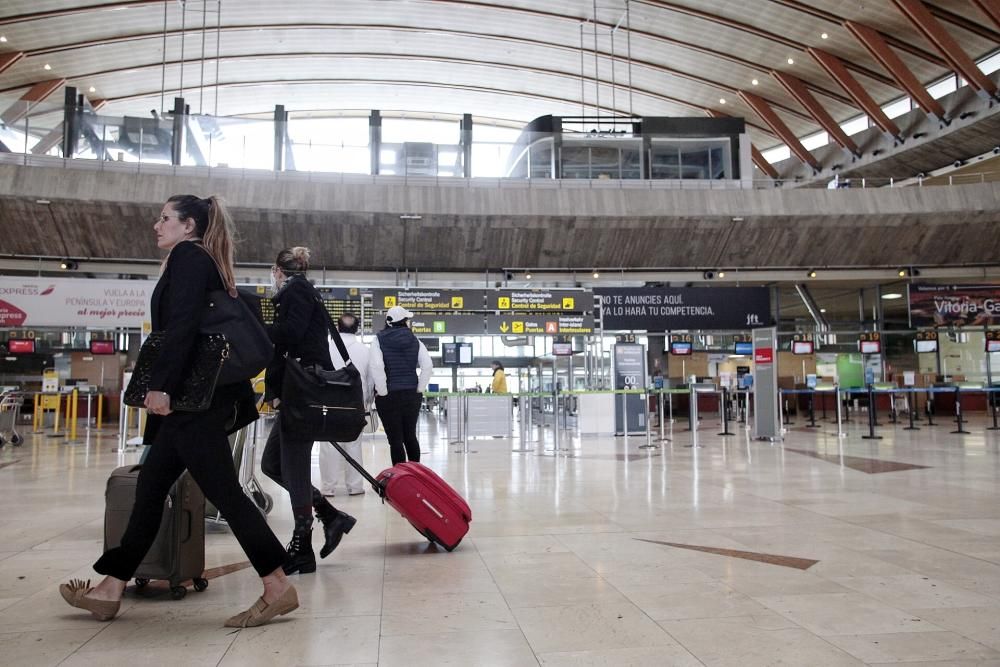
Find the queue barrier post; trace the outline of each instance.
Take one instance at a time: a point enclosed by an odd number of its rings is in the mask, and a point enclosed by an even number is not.
[[[720,390],[721,404],[720,410],[724,429],[722,433],[718,433],[719,436],[730,436],[735,434],[729,431],[728,397],[728,389],[724,387]]]
[[[845,438],[846,434],[843,429],[842,413],[843,403],[841,397],[839,385],[835,385],[836,414],[838,434],[838,438]]]
[[[875,434],[876,421],[874,408],[875,394],[873,385],[869,384],[868,389],[869,411],[868,410],[869,434],[861,437],[862,439],[877,440],[883,437]]]
[[[913,400],[911,405],[909,405],[908,413],[908,417],[909,425],[902,430],[920,430],[920,428],[915,425],[914,418],[914,414],[916,411],[916,392],[913,390],[912,395]]]
[[[645,420],[645,444],[639,446],[639,449],[658,449],[660,445],[652,443],[651,426],[649,416],[649,394],[640,394],[643,404]]]
[[[79,399],[78,390],[74,389],[67,397],[67,401],[69,401],[67,412],[69,439],[71,441],[76,441],[77,437],[78,419],[78,407]]]
[[[44,422],[42,394],[34,394],[33,409],[33,413],[32,430],[34,434],[40,433],[40,424]]]
[[[934,411],[933,404],[933,390],[928,388],[927,392],[927,399],[925,405],[925,410],[927,418],[927,426],[933,426],[937,425],[933,422],[933,415]]]
[[[949,433],[954,434],[969,434],[970,432],[964,429],[964,423],[961,405],[961,391],[960,387],[955,387],[955,412],[957,425],[957,429]]]
[[[55,406],[55,414],[54,419],[53,432],[52,437],[60,437],[60,410],[62,402],[62,398],[60,395],[56,395]]]
[[[103,411],[104,397],[103,392],[98,392],[97,403],[96,429],[101,430],[103,426]]]
[[[809,423],[805,426],[808,428],[819,428],[820,426],[816,423],[815,419],[815,415],[814,404],[816,393],[814,388],[810,393],[808,407],[809,411]]]
[[[997,392],[988,388],[987,391],[988,405],[992,415],[992,425],[985,430],[1000,430],[1000,426],[998,426],[997,403],[996,396]]]

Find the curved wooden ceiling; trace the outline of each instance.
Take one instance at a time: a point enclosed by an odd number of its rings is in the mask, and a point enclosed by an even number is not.
[[[959,2],[908,0],[850,3],[833,0],[631,0],[627,31],[624,0],[602,0],[596,4],[588,0],[337,0],[297,0],[277,4],[270,0],[79,0],[4,0],[0,12],[0,103],[6,109],[37,82],[59,78],[107,102],[102,114],[145,115],[184,90],[192,110],[228,116],[266,113],[277,103],[292,111],[377,108],[386,111],[465,113],[522,123],[542,114],[593,114],[599,103],[602,114],[675,115],[725,114],[747,117],[754,144],[763,150],[783,140],[774,118],[799,138],[863,112],[858,89],[880,105],[905,94],[901,78],[855,36],[854,24],[873,28],[911,76],[926,84],[960,67],[961,57],[977,59],[1000,48],[1000,28],[989,13],[995,0]],[[853,90],[821,63],[815,52],[834,57],[857,85]],[[943,29],[963,53],[952,53],[931,35]],[[930,28],[915,21],[910,3],[918,3],[932,19]],[[760,115],[760,100],[774,112]]]

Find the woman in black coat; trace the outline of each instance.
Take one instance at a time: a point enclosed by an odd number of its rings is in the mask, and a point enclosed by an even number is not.
[[[313,511],[323,525],[324,543],[319,555],[324,558],[337,547],[344,534],[350,532],[356,522],[355,518],[336,509],[311,483],[311,460],[312,440],[302,440],[282,431],[283,415],[279,407],[286,356],[298,359],[303,366],[319,366],[328,370],[333,369],[328,342],[329,320],[317,290],[306,278],[309,262],[309,249],[302,247],[294,247],[280,251],[272,270],[277,291],[272,298],[275,310],[274,322],[267,329],[275,348],[275,354],[265,376],[265,399],[279,409],[262,455],[261,468],[264,473],[288,491],[295,523],[283,568],[286,574],[316,572],[316,560],[312,545]]]
[[[240,487],[226,433],[257,419],[250,381],[217,386],[208,410],[201,412],[172,412],[170,396],[178,390],[187,375],[210,291],[224,289],[234,294],[232,222],[221,201],[213,197],[204,199],[188,194],[169,198],[154,226],[158,247],[169,252],[151,301],[152,328],[165,334],[161,352],[153,366],[145,403],[149,416],[143,439],[152,446],[137,479],[135,502],[120,546],[108,550],[94,565],[96,571],[107,576],[94,588],[78,580],[60,586],[60,592],[70,605],[88,610],[100,620],[109,620],[117,614],[124,589],[156,538],[170,488],[186,468],[205,495],[221,512],[262,580],[265,590],[254,606],[226,621],[228,627],[257,626],[298,607],[297,594],[281,568],[286,553],[258,510]]]

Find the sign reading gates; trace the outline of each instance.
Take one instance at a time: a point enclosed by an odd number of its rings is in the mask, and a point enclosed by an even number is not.
[[[522,312],[585,312],[592,309],[593,300],[591,291],[577,290],[508,290],[493,291],[489,295],[488,309],[492,310]]]
[[[621,330],[642,330],[656,332],[679,330],[733,330],[764,327],[771,323],[769,289],[765,287],[720,287],[686,288],[663,287],[659,288],[595,288],[594,293],[602,299],[603,326],[606,331]]]
[[[375,310],[387,310],[395,306],[400,306],[414,312],[421,311],[427,312],[470,311],[483,311],[485,301],[485,290],[440,290],[428,289],[424,290],[416,289],[372,289],[372,305]]]
[[[43,326],[71,326],[113,328],[140,328],[149,318],[149,303],[156,281],[70,279],[64,278],[33,278],[1,277],[0,282],[0,327]]]
[[[955,286],[918,284],[911,285],[909,295],[911,324],[916,327],[987,326],[1000,324],[1000,285],[972,286]]]
[[[524,335],[588,335],[594,332],[594,319],[592,315],[580,315],[553,313],[547,315],[517,314],[494,316],[486,316],[487,333],[493,335],[501,334]]]

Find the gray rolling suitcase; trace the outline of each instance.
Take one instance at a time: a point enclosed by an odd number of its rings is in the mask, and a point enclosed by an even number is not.
[[[182,599],[188,591],[182,582],[192,579],[195,590],[204,591],[209,582],[203,578],[205,566],[205,499],[203,493],[186,471],[172,487],[164,505],[163,516],[157,537],[135,574],[136,586],[142,588],[152,579],[168,581],[173,599]],[[116,468],[107,481],[104,539],[105,550],[118,546],[124,533],[134,504],[136,485],[141,464]]]

